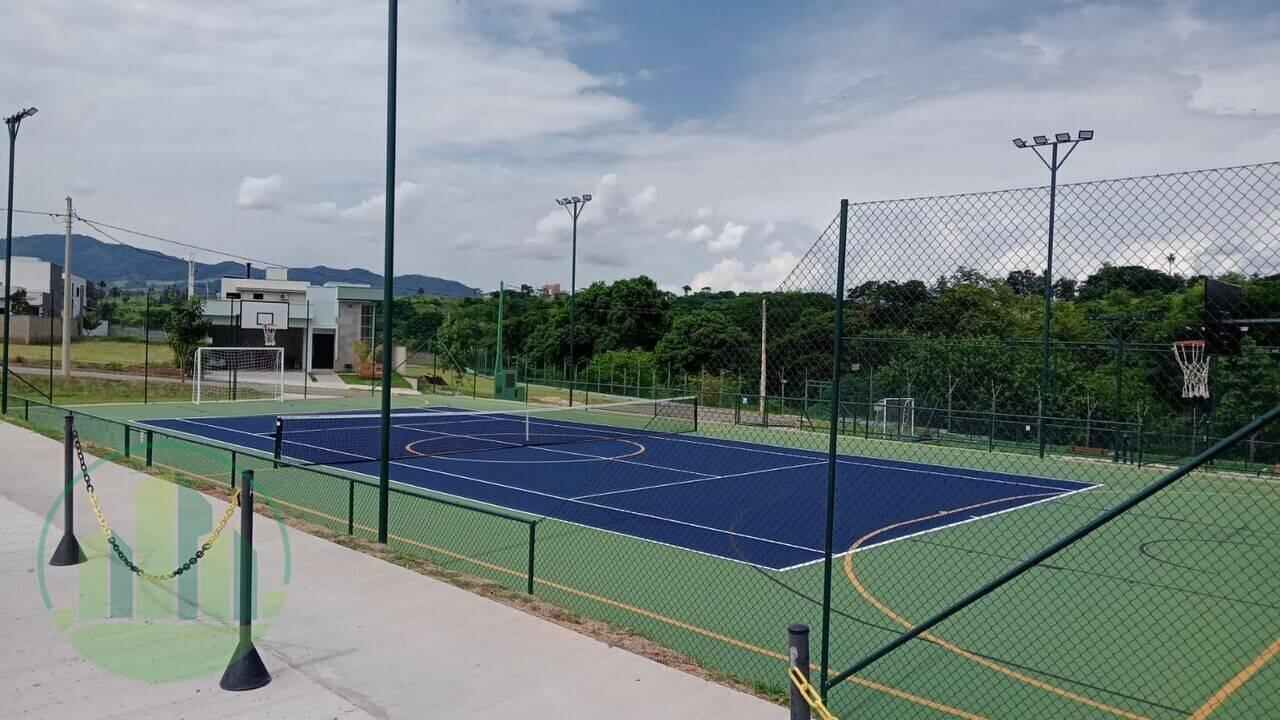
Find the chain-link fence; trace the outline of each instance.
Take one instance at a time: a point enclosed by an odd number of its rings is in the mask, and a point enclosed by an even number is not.
[[[786,627],[796,621],[815,628],[814,661],[833,709],[844,717],[1262,717],[1280,713],[1273,656],[1280,651],[1280,494],[1280,427],[1272,420],[1221,446],[1213,446],[1280,404],[1280,164],[1059,186],[1052,274],[1047,274],[1048,188],[852,204],[836,215],[781,286],[770,293],[662,295],[636,281],[614,296],[597,287],[579,294],[577,337],[566,328],[564,299],[530,297],[523,306],[557,320],[538,324],[510,309],[503,367],[520,369],[529,404],[581,402],[695,397],[691,428],[455,460],[445,491],[394,492],[389,515],[394,545],[638,633],[776,697],[786,693]],[[262,491],[305,519],[366,537],[377,527],[376,487],[359,477],[228,450],[226,467],[198,469],[202,476],[232,478],[231,464],[253,463]],[[479,399],[492,390],[497,349],[462,342],[460,333],[423,348],[409,365],[436,376],[462,407],[499,407]],[[103,422],[95,442],[136,453],[138,426]],[[187,437],[162,451],[152,438],[154,461],[195,473]],[[997,589],[989,584],[1064,539],[1075,540]],[[942,612],[947,617],[903,642],[911,629]],[[587,410],[569,420],[575,429],[599,423]],[[21,410],[36,418],[57,413],[30,401]],[[1079,530],[1111,513],[1111,520],[1083,538]],[[565,366],[567,344],[575,343],[579,368]],[[1177,470],[1210,448],[1193,471]]]

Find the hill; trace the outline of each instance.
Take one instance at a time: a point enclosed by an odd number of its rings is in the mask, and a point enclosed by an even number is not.
[[[76,234],[72,238],[73,272],[95,283],[104,282],[111,286],[140,289],[147,286],[186,285],[187,260],[155,251],[139,251],[128,246],[106,243],[88,236]],[[471,297],[477,295],[474,289],[454,280],[416,274],[408,274],[395,277],[395,288],[398,295],[422,294],[455,297]],[[380,274],[361,268],[336,268],[320,265],[303,268],[289,268],[289,278],[319,284],[327,282],[350,282],[380,286],[384,283]],[[14,237],[13,255],[30,256],[61,264],[64,250],[64,236],[53,234]],[[245,267],[243,263],[228,261],[214,264],[196,263],[196,282],[198,287],[203,283],[214,284],[223,277],[244,275]],[[252,276],[259,278],[266,276],[264,268],[252,267]]]

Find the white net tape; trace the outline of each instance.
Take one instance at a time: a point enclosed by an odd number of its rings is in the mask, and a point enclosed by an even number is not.
[[[1175,357],[1184,374],[1184,381],[1182,394],[1183,398],[1209,398],[1208,378],[1209,374],[1209,358],[1205,352],[1205,345],[1203,341],[1183,341],[1173,343]]]

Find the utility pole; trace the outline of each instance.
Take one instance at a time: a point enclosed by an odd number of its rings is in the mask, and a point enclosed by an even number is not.
[[[195,263],[193,255],[189,257],[187,275],[187,298],[190,299],[195,296]]]
[[[767,384],[767,298],[761,298],[761,325],[760,348],[759,411],[763,417],[765,410]],[[784,392],[784,403],[785,401],[785,390]]]
[[[71,376],[70,344],[71,340],[71,325],[73,302],[71,261],[72,257],[72,230],[73,206],[71,196],[66,196],[66,202],[64,259],[63,268],[63,285],[62,331],[61,354],[60,359],[62,376],[67,378]]]

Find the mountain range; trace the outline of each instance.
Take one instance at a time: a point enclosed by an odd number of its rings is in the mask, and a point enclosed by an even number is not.
[[[92,282],[132,289],[173,285],[185,286],[187,279],[187,260],[152,250],[143,250],[125,245],[107,243],[88,236],[76,234],[72,236],[72,272]],[[475,289],[454,280],[416,274],[396,275],[394,281],[396,295],[420,294],[457,297],[475,297],[478,293]],[[363,268],[336,268],[320,265],[303,268],[289,268],[289,280],[302,280],[317,284],[332,282],[362,283],[381,287],[384,276]],[[64,258],[65,235],[42,234],[14,237],[13,255],[34,257],[62,265]],[[225,261],[216,264],[196,263],[195,276],[198,295],[204,293],[203,282],[216,293],[218,281],[224,277],[245,277],[246,263]],[[265,269],[254,265],[251,269],[252,278],[265,278]]]

